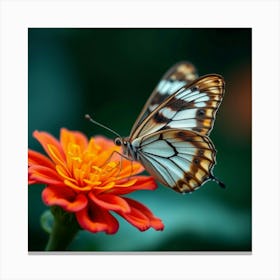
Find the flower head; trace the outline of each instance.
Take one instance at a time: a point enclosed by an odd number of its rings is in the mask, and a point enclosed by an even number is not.
[[[58,140],[48,133],[36,131],[32,135],[40,142],[48,156],[32,150],[28,150],[28,172],[29,184],[47,184],[42,193],[42,198],[45,204],[49,206],[59,206],[65,211],[74,213],[81,228],[95,233],[101,231],[111,234],[117,232],[119,225],[118,221],[110,212],[115,212],[141,231],[147,230],[151,227],[157,230],[162,230],[164,226],[160,220],[144,205],[130,198],[123,196],[137,190],[153,190],[157,187],[153,178],[149,176],[143,176],[136,175],[143,171],[143,167],[139,163],[130,161],[120,157],[116,152],[121,152],[119,147],[115,146],[112,141],[100,136],[94,137],[89,140],[82,133],[65,129],[61,129],[60,140]]]

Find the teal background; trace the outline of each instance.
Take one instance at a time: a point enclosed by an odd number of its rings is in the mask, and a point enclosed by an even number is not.
[[[154,214],[162,219],[165,225],[164,231],[158,232],[151,229],[142,233],[120,218],[120,229],[116,235],[97,234],[81,231],[69,247],[73,251],[251,251],[251,219],[252,194],[251,181],[251,29],[208,28],[178,29],[55,29],[30,28],[28,32],[28,88],[29,148],[39,151],[43,150],[31,135],[34,130],[46,131],[58,137],[61,127],[81,131],[89,137],[99,133],[113,139],[115,137],[103,129],[93,125],[84,119],[85,113],[90,113],[97,120],[107,125],[124,136],[128,135],[133,124],[146,100],[166,70],[178,61],[188,60],[196,66],[200,75],[215,73],[221,74],[226,80],[226,91],[224,99],[218,112],[214,128],[210,136],[218,151],[214,174],[228,186],[224,190],[213,182],[209,182],[197,191],[189,195],[181,195],[161,185],[156,191],[140,191],[130,195],[150,208]],[[28,243],[29,251],[43,251],[49,237],[40,226],[40,216],[48,208],[41,202],[41,193],[43,186],[32,185],[28,187]]]

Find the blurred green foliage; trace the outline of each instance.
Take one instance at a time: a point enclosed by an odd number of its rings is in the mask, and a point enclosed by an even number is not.
[[[166,224],[163,232],[152,231],[140,232],[119,217],[120,229],[118,233],[112,236],[101,233],[93,234],[84,231],[80,232],[70,246],[68,250],[79,251],[237,251],[251,251],[251,245],[251,95],[251,29],[207,28],[179,29],[101,29],[64,29],[30,28],[28,34],[28,80],[29,148],[39,151],[43,150],[31,135],[34,130],[46,131],[58,137],[61,127],[84,132],[88,136],[102,134],[113,139],[113,135],[99,127],[94,126],[84,119],[84,113],[90,113],[97,120],[116,130],[123,136],[127,136],[139,112],[164,72],[175,63],[182,60],[188,60],[196,66],[200,75],[215,73],[223,75],[226,82],[226,91],[224,100],[219,110],[211,137],[218,151],[214,174],[228,185],[225,190],[220,188],[213,182],[209,182],[197,191],[189,195],[181,195],[161,186],[154,192],[143,191],[130,195],[148,206]],[[43,186],[33,185],[28,188],[29,240],[29,251],[43,251],[49,237],[40,226],[40,217],[46,208],[41,201],[41,193]]]

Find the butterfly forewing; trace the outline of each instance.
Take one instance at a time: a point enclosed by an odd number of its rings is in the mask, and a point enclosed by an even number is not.
[[[205,135],[209,134],[213,126],[216,112],[222,100],[224,92],[224,79],[219,75],[214,74],[204,76],[189,84],[182,87],[166,99],[139,124],[136,129],[131,131],[130,139],[132,139],[153,133],[160,130],[173,129],[190,130]]]
[[[211,141],[207,136],[203,136],[191,131],[185,131],[174,129],[169,129],[167,130],[161,131],[136,139],[131,142],[137,149],[138,160],[146,167],[146,170],[160,182],[178,192],[192,192],[212,177],[211,171],[215,163],[215,157],[216,151]]]
[[[185,86],[193,81],[198,78],[197,72],[194,66],[188,62],[184,61],[176,64],[168,71],[167,71],[158,84],[147,101],[142,111],[136,121],[131,131],[133,131],[144,121],[146,117],[160,105],[163,101],[169,97],[179,89]]]

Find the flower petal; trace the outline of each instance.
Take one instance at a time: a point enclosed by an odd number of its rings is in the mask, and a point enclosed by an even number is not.
[[[29,166],[36,165],[40,165],[51,168],[55,168],[54,164],[52,163],[50,159],[38,152],[34,151],[30,149],[28,151],[28,164]]]
[[[108,210],[119,211],[125,213],[127,213],[131,211],[131,210],[128,204],[123,198],[110,194],[104,194],[94,195],[93,191],[88,194],[90,196],[89,197],[92,201],[93,202],[102,208],[104,208]]]
[[[35,181],[36,183],[43,184],[59,186],[64,186],[62,178],[56,173],[54,169],[38,165],[33,165],[28,168],[28,173],[30,181]]]
[[[133,162],[125,159],[122,159],[122,168],[120,174],[120,176],[125,177],[127,177],[135,175],[140,173],[144,171],[144,167],[139,163],[134,161]]]
[[[51,155],[49,151],[48,146],[49,145],[55,146],[58,151],[59,151],[60,155],[60,157],[64,159],[65,161],[65,156],[63,152],[62,148],[58,140],[51,135],[51,134],[44,132],[40,132],[36,130],[36,131],[33,132],[33,136],[38,140],[43,147],[47,154],[51,157]]]
[[[123,185],[127,184],[127,179],[117,182],[115,186],[111,191],[110,189],[110,193],[114,194],[119,195],[127,194],[133,192],[137,190],[155,190],[157,187],[157,185],[154,179],[150,176],[135,176],[130,178],[130,180],[132,180],[137,179],[134,184],[128,187],[123,187]]]
[[[92,189],[91,186],[79,186],[79,185],[72,182],[68,180],[64,180],[64,184],[74,190],[78,192],[84,191],[82,192],[85,192],[86,190],[86,192]]]
[[[77,131],[69,131],[68,129],[64,128],[62,128],[60,132],[60,142],[62,146],[65,153],[67,152],[68,146],[69,143],[74,144],[76,144],[81,147],[81,150],[84,151],[88,145],[88,141],[86,136],[82,133]]]
[[[57,147],[53,145],[49,144],[48,143],[47,148],[49,150],[47,150],[50,157],[55,164],[65,165],[66,164],[65,159],[65,155],[60,152],[60,149],[57,149]]]
[[[131,224],[135,227],[139,229],[140,231],[144,231],[150,228],[150,222],[148,218],[149,217],[147,217],[137,209],[133,207],[130,209],[132,209],[130,213],[117,213],[121,216]]]
[[[150,227],[152,227],[157,230],[163,230],[164,226],[161,220],[153,215],[153,214],[147,207],[140,203],[132,199],[128,198],[124,198],[130,206],[132,210],[130,213],[117,213],[119,214],[129,222],[140,230],[142,231],[146,230]]]
[[[94,142],[101,147],[102,150],[105,150],[110,149],[115,146],[117,151],[119,148],[119,147],[115,145],[113,141],[104,137],[100,135],[98,135],[94,137]]]
[[[118,221],[106,210],[104,210],[96,205],[92,203],[87,207],[76,213],[76,217],[78,222],[82,228],[89,231],[94,233],[102,231],[104,231],[108,234],[112,234],[116,233],[119,227]]]
[[[80,211],[86,207],[88,203],[88,200],[84,194],[76,194],[75,192],[68,188],[62,187],[48,186],[43,190],[42,194],[42,198],[45,204],[49,206],[56,205],[62,207],[65,211],[74,212]]]

